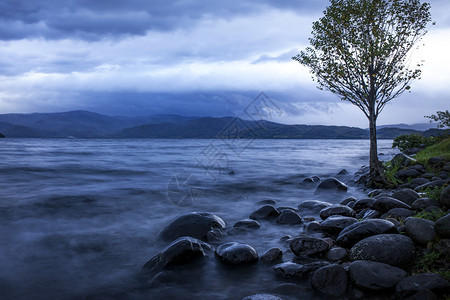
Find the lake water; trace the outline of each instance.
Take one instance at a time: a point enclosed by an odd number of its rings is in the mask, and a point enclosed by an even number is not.
[[[265,291],[285,281],[275,275],[271,268],[262,264],[244,268],[231,268],[223,266],[213,257],[206,260],[201,268],[191,272],[181,269],[177,271],[181,279],[149,289],[138,283],[136,275],[143,264],[166,246],[154,243],[155,236],[171,219],[183,213],[194,211],[216,213],[231,227],[236,221],[247,218],[259,206],[257,202],[264,199],[275,199],[279,206],[297,207],[302,201],[315,199],[314,188],[303,183],[304,178],[314,175],[324,178],[333,176],[344,168],[352,174],[368,162],[369,140],[139,140],[73,139],[2,139],[0,143],[0,295],[4,299],[240,299],[245,296]],[[260,229],[247,234],[234,235],[223,240],[248,243],[261,254],[272,247],[289,248],[279,240],[282,236],[299,234],[303,226],[280,225],[262,221]],[[380,158],[389,159],[394,152],[391,148],[392,141],[380,140],[379,151],[385,154]],[[366,192],[355,186],[351,186],[346,196],[362,197]],[[313,298],[314,294],[306,289],[304,299]],[[327,200],[337,204],[342,198],[335,197]],[[308,282],[297,282],[307,289]]]

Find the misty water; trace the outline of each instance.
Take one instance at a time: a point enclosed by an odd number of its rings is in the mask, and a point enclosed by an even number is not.
[[[275,199],[279,206],[296,208],[302,201],[314,199],[325,200],[335,203],[348,196],[360,197],[367,192],[351,184],[347,195],[327,199],[314,197],[314,188],[302,181],[313,174],[323,178],[333,176],[342,169],[347,169],[351,175],[368,162],[369,140],[147,140],[65,139],[2,139],[0,143],[0,295],[4,299],[240,299],[245,296],[266,291],[287,281],[276,276],[270,266],[259,263],[250,267],[231,267],[223,265],[214,257],[177,269],[178,280],[167,282],[148,288],[136,278],[139,270],[145,262],[168,245],[154,242],[155,235],[171,220],[180,214],[193,211],[213,213],[220,216],[231,228],[236,221],[247,218],[259,206],[257,202],[266,199]],[[302,225],[279,225],[274,222],[262,221],[260,230],[226,237],[224,241],[247,242],[261,254],[272,247],[289,248],[279,239],[286,235],[296,235],[303,231]],[[382,160],[392,157],[391,141],[382,139],[378,145]],[[299,281],[305,288],[304,300],[316,296],[308,287],[308,282]],[[340,179],[348,180],[349,176]]]

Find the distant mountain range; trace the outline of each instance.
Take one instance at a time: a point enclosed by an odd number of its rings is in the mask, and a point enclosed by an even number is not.
[[[216,118],[208,117],[187,117],[175,115],[154,115],[143,117],[108,116],[86,111],[72,111],[60,113],[6,114],[0,115],[0,131],[8,138],[125,138],[248,138],[271,139],[364,139],[369,137],[369,130],[354,127],[340,126],[306,125],[287,125],[266,121],[252,121],[229,117]],[[428,123],[424,124],[408,125],[402,124],[378,127],[377,136],[381,138],[391,139],[403,134],[420,133],[427,135],[436,135],[442,131],[435,129],[429,129],[424,125],[431,125]],[[419,129],[427,130],[423,132]]]

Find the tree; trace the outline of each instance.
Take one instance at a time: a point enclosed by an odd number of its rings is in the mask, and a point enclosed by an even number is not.
[[[438,111],[437,110],[436,115],[424,116],[427,118],[431,119],[430,122],[433,120],[438,122],[438,123],[437,127],[439,128],[450,127],[450,113],[447,109],[444,113],[444,111]]]
[[[355,105],[360,109],[369,120],[370,136],[370,167],[372,176],[382,174],[377,152],[376,122],[379,115],[387,103],[399,96],[405,91],[410,90],[410,82],[415,79],[419,79],[421,74],[420,68],[422,64],[415,64],[412,68],[410,62],[412,50],[417,47],[417,43],[427,32],[426,28],[431,19],[429,3],[422,3],[418,0],[330,0],[331,5],[327,7],[322,18],[313,23],[313,29],[309,47],[292,58],[308,67],[321,90],[328,90]]]

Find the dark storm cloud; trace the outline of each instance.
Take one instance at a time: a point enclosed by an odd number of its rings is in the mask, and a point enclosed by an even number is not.
[[[217,2],[205,0],[201,1],[127,0],[85,0],[81,1],[69,0],[1,0],[0,5],[0,39],[11,40],[35,37],[43,37],[48,39],[75,38],[90,40],[95,40],[107,37],[116,37],[132,35],[144,35],[148,30],[163,31],[189,27],[203,17],[228,19],[238,15],[257,13],[261,10],[268,7],[291,10],[301,13],[322,8],[328,2],[324,0],[318,1],[275,1],[271,0],[257,1],[242,1],[234,0]]]

